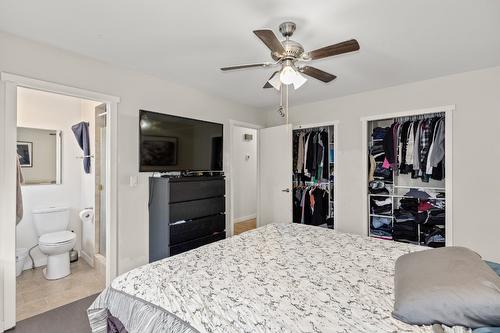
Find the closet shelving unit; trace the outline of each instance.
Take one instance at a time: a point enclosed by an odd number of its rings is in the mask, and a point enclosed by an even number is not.
[[[382,139],[373,139],[372,134],[374,128],[379,127],[390,127],[394,121],[402,121],[431,118],[437,116],[445,118],[445,156],[443,161],[446,168],[445,177],[441,180],[435,180],[431,179],[428,183],[424,182],[419,179],[412,179],[408,174],[400,174],[397,167],[392,169],[392,181],[386,180],[384,182],[390,194],[375,193],[371,194],[368,188],[370,183],[368,178],[365,188],[366,202],[366,208],[367,234],[372,237],[388,240],[394,240],[392,236],[377,234],[373,234],[371,226],[372,218],[386,218],[391,220],[391,230],[396,222],[394,214],[395,209],[399,208],[400,200],[404,198],[417,198],[406,193],[413,189],[426,192],[434,196],[430,199],[436,202],[444,202],[445,210],[445,224],[441,226],[445,231],[445,238],[446,246],[452,245],[451,198],[451,183],[450,181],[452,173],[451,156],[451,145],[452,135],[451,131],[452,117],[451,111],[454,111],[454,106],[447,106],[437,108],[405,112],[399,114],[395,114],[379,117],[370,117],[362,119],[363,125],[365,147],[364,152],[364,164],[368,166],[370,150],[373,145],[384,140]],[[391,202],[391,206],[390,213],[376,214],[371,211],[372,197],[383,198],[389,198]],[[425,239],[423,239],[422,228],[421,224],[416,223],[417,232],[416,239],[408,240],[398,238],[397,241],[423,245],[425,245]],[[367,171],[364,175],[368,175]]]
[[[336,207],[335,200],[336,195],[335,184],[336,175],[335,168],[335,147],[336,139],[335,130],[336,123],[326,123],[294,126],[293,131],[293,137],[295,138],[300,132],[321,131],[326,131],[328,134],[328,159],[328,165],[324,166],[328,168],[329,179],[315,179],[308,181],[299,180],[295,165],[293,167],[294,172],[293,177],[293,185],[294,191],[297,186],[317,186],[326,190],[329,196],[328,203],[328,213],[323,224],[318,227],[333,228],[334,225],[329,227],[326,222],[326,218],[332,218],[334,223],[336,214],[335,211]],[[294,161],[296,160],[295,156],[297,155],[296,147],[294,145],[293,157],[294,155]]]

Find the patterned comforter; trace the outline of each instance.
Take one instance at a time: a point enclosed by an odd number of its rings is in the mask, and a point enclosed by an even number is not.
[[[340,233],[327,229],[296,224],[273,224],[135,269],[116,278],[111,285],[111,290],[140,301],[155,309],[161,309],[178,324],[185,324],[183,331],[204,333],[259,332],[433,332],[433,328],[410,326],[392,318],[394,265],[397,258],[405,253],[426,249],[415,245],[385,241],[356,235]],[[128,309],[126,314],[111,313],[122,321],[130,333],[137,329],[133,322],[133,309]],[[93,310],[106,306],[101,296]],[[446,330],[458,332],[463,330],[456,328]]]

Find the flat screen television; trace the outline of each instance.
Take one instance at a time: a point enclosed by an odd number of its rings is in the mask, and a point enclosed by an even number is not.
[[[223,171],[223,125],[216,123],[175,116],[154,112],[140,110],[139,128],[140,132],[139,153],[139,168],[141,172],[195,171]]]

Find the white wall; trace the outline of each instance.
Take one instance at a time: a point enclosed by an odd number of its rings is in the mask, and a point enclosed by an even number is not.
[[[498,131],[500,124],[500,67],[464,73],[373,91],[293,107],[290,111],[290,121],[295,124],[303,124],[339,120],[336,160],[340,161],[336,179],[338,207],[338,220],[335,225],[340,231],[362,233],[366,223],[362,217],[362,198],[363,178],[361,143],[361,117],[453,104],[457,105],[453,118],[453,224],[455,245],[466,246],[480,253],[484,258],[500,262],[500,222],[500,174],[497,169],[500,164],[500,153],[498,147]],[[278,124],[282,122],[273,111],[268,113],[268,124]],[[304,89],[295,93],[307,93]]]
[[[231,157],[231,170],[233,185],[233,222],[239,222],[256,217],[257,209],[256,203],[257,191],[257,130],[243,127],[235,126],[233,129],[232,148],[233,154]],[[243,139],[245,134],[250,134],[254,137],[250,142]]]
[[[129,177],[138,174],[138,109],[144,109],[224,123],[224,127],[226,142],[224,146],[224,161],[226,168],[229,162],[227,139],[229,135],[228,124],[231,119],[257,124],[265,124],[265,115],[262,111],[225,100],[202,92],[130,70],[114,66],[52,47],[33,42],[0,32],[0,70],[43,80],[117,96],[121,98],[118,108],[118,271],[121,273],[148,262],[148,213],[147,209],[148,191],[148,178],[150,174],[140,174],[137,187],[129,187]],[[3,114],[4,102],[0,99],[0,114]],[[4,126],[5,118],[0,118],[0,129]]]
[[[81,175],[83,171],[82,160],[75,157],[83,155],[71,130],[71,126],[81,121],[81,101],[75,98],[27,89],[19,88],[18,93],[18,126],[58,130],[62,130],[62,183],[58,185],[22,185],[24,216],[16,228],[16,247],[30,248],[39,242],[35,231],[31,211],[36,208],[52,206],[66,206],[70,208],[70,223],[68,229],[77,232],[76,251],[81,249],[81,223],[78,215],[81,205]],[[46,256],[36,247],[32,252],[36,266],[46,265]],[[25,266],[26,269],[31,267],[28,259]],[[36,150],[36,141],[33,146]]]

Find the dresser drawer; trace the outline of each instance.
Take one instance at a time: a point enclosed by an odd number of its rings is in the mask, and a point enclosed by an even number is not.
[[[170,203],[172,203],[210,198],[217,197],[225,195],[225,183],[224,179],[215,179],[217,180],[201,181],[194,181],[172,182],[170,184],[170,194],[169,192]]]
[[[225,232],[221,232],[219,233],[207,236],[190,241],[171,246],[170,247],[170,256],[171,256],[194,249],[207,244],[215,242],[220,240],[225,239]]]
[[[187,221],[182,223],[174,224],[170,224],[170,244],[174,245],[180,243],[211,235],[217,232],[221,232],[225,230],[225,214],[216,215],[202,218]]]
[[[170,222],[173,223],[177,221],[185,220],[185,221],[218,214],[224,212],[225,212],[225,197],[219,197],[215,198],[205,199],[170,204]]]

